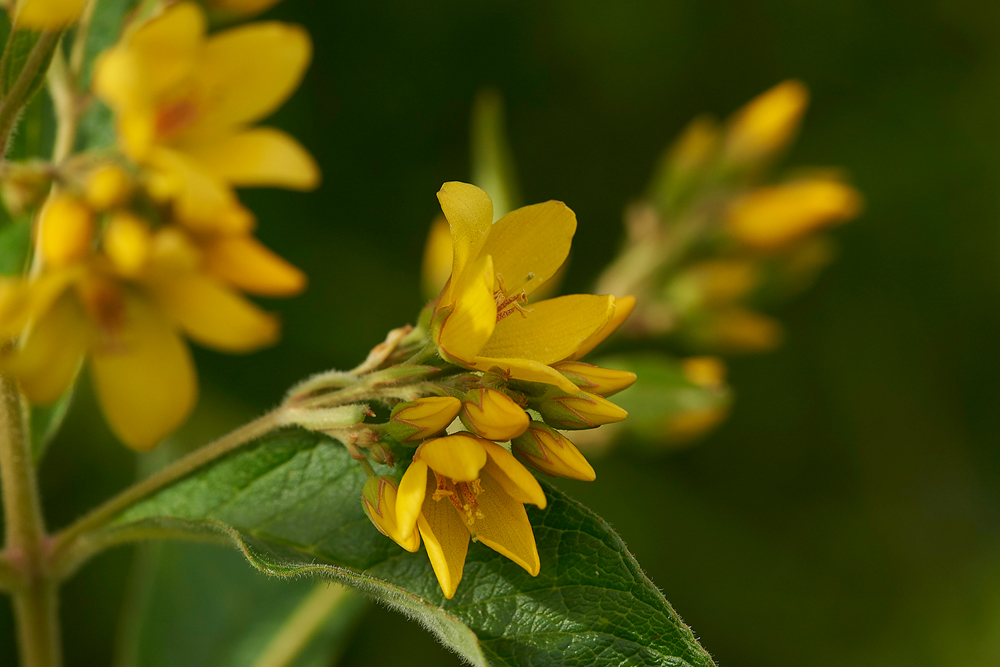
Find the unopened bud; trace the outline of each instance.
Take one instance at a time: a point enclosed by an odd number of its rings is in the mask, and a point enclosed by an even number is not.
[[[735,202],[728,211],[727,226],[733,237],[750,247],[762,250],[773,250],[823,228],[848,221],[857,215],[861,208],[861,198],[855,189],[836,180],[825,178],[810,178],[770,187],[759,188]]]
[[[85,198],[88,204],[96,211],[104,211],[125,202],[131,190],[131,183],[128,175],[119,166],[112,164],[105,164],[93,170],[87,177],[85,185]]]
[[[401,535],[396,517],[396,498],[398,485],[395,479],[388,476],[376,477],[372,476],[367,479],[362,491],[362,504],[366,514],[377,529],[384,535],[393,540],[407,551],[414,552],[419,548],[420,540],[418,531],[413,531],[409,539],[404,540]]]
[[[566,361],[551,365],[558,371],[581,389],[590,393],[607,397],[626,389],[636,381],[636,374],[631,372],[604,368],[577,361]]]
[[[394,466],[396,462],[396,456],[392,449],[391,445],[382,439],[368,446],[367,449],[368,458],[377,463],[388,466]]]
[[[459,399],[448,396],[430,396],[396,405],[392,410],[388,427],[389,434],[401,443],[410,443],[419,442],[439,434],[447,428],[459,413],[462,405]]]
[[[725,151],[730,160],[743,163],[765,159],[786,146],[795,135],[808,102],[809,96],[805,85],[798,81],[790,80],[779,84],[752,100],[734,114],[730,122]]]
[[[734,353],[749,353],[767,351],[775,348],[781,343],[783,336],[781,324],[772,318],[756,312],[740,308],[732,308],[712,314],[709,319],[695,335],[701,344],[713,349]]]
[[[726,373],[725,363],[717,357],[704,356],[702,357],[690,357],[681,361],[682,372],[687,380],[696,385],[707,388],[720,388],[724,386]]]
[[[571,441],[556,430],[540,422],[532,421],[526,432],[511,441],[512,451],[520,460],[549,475],[585,481],[592,481],[597,478],[594,469]]]
[[[40,213],[40,244],[42,256],[46,263],[56,267],[65,266],[84,257],[92,247],[94,226],[91,211],[80,201],[68,196],[54,196]]]
[[[463,398],[461,411],[459,415],[462,422],[469,430],[483,438],[495,441],[507,441],[524,433],[528,426],[530,420],[525,410],[504,393],[496,389],[476,388],[469,391]]]
[[[111,215],[104,232],[103,241],[104,252],[119,271],[126,276],[135,277],[146,264],[152,250],[152,235],[148,223],[132,213],[125,211],[120,211]]]
[[[533,403],[533,407],[541,414],[545,422],[557,428],[572,430],[595,428],[600,425],[622,421],[629,415],[625,410],[600,396],[586,392],[570,395],[557,390],[548,392],[544,398]]]

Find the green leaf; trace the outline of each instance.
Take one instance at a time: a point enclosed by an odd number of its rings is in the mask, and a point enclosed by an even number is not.
[[[308,574],[330,577],[360,588],[423,623],[459,654],[475,665],[666,665],[704,667],[715,665],[657,588],[645,576],[620,539],[604,521],[551,486],[545,485],[550,504],[545,511],[529,509],[542,563],[540,576],[533,578],[509,560],[478,543],[471,543],[462,583],[453,601],[444,599],[423,549],[410,555],[379,533],[368,521],[359,502],[365,475],[340,444],[321,435],[287,428],[267,436],[133,506],[90,538],[108,543],[160,536],[228,541],[236,545],[256,568],[273,575],[290,577]]]
[[[21,275],[25,270],[31,246],[31,223],[28,217],[6,221],[0,229],[0,275]],[[6,211],[0,213],[0,217],[7,218]]]
[[[31,406],[30,420],[32,455],[36,463],[42,459],[49,444],[59,430],[72,402],[75,382],[68,390],[51,405],[43,406]]]
[[[358,618],[367,607],[364,597],[353,590],[324,581],[280,580],[260,576],[238,553],[211,545],[178,543],[146,544],[138,553],[123,615],[124,620],[114,667],[237,667],[284,664],[290,667],[321,667],[332,664],[345,645]],[[277,663],[275,656],[280,652],[291,661]]]
[[[498,219],[520,205],[520,197],[512,151],[506,134],[503,98],[497,90],[485,89],[477,94],[472,110],[471,135],[472,181],[490,195],[494,208],[494,218]]]

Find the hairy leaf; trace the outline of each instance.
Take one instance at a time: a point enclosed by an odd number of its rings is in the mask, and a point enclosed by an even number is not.
[[[230,541],[259,569],[275,576],[322,575],[354,585],[420,621],[467,660],[476,665],[666,665],[704,667],[714,664],[657,588],[645,576],[618,536],[598,517],[551,486],[545,486],[550,506],[544,511],[529,509],[542,562],[541,574],[534,578],[510,561],[479,544],[471,544],[462,582],[453,601],[443,598],[423,549],[413,555],[402,550],[372,527],[361,508],[360,495],[365,475],[338,442],[300,430],[288,429],[271,434],[131,507],[93,539],[113,541],[159,536]]]

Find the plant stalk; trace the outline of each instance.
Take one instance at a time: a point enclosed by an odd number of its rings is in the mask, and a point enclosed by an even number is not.
[[[0,103],[0,156],[5,155],[14,128],[23,108],[28,101],[28,97],[32,92],[32,86],[36,76],[48,65],[50,56],[62,34],[58,31],[47,31],[42,33],[29,55],[21,72],[5,98]]]
[[[20,581],[11,590],[20,653],[23,667],[58,667],[62,662],[58,617],[58,585],[49,578],[45,567],[45,531],[31,450],[30,436],[26,428],[26,407],[14,380],[0,374],[0,477],[6,533],[5,555],[12,570],[20,574]]]

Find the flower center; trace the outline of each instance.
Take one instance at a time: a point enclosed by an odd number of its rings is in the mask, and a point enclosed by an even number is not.
[[[477,498],[482,492],[481,484],[479,479],[468,482],[455,482],[435,473],[437,488],[431,497],[437,502],[444,498],[448,499],[460,514],[464,515],[468,525],[472,526],[477,519],[483,519],[484,515],[480,509]]]
[[[160,107],[157,111],[156,118],[156,135],[163,139],[168,139],[180,133],[194,124],[198,117],[198,108],[191,97],[185,97]]]
[[[527,297],[523,288],[520,292],[513,295],[509,295],[504,287],[502,275],[496,273],[496,280],[498,284],[498,288],[494,291],[497,313],[495,322],[499,322],[507,317],[516,311],[526,318],[531,309],[525,309],[522,304],[527,303]]]

